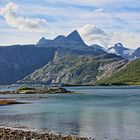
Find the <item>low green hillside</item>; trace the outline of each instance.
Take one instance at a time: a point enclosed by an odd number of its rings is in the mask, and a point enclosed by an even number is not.
[[[123,84],[126,85],[124,84],[129,85],[140,85],[140,59],[138,59],[134,61],[129,64],[128,65],[128,66],[117,73],[106,79],[101,79],[95,83],[98,83],[96,84],[107,85],[119,85]]]

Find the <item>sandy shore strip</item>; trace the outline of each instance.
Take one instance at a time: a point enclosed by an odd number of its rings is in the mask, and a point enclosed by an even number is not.
[[[72,136],[68,135],[70,136],[63,136],[59,134],[58,136],[57,134],[45,133],[38,132],[31,130],[18,129],[14,128],[2,128],[1,126],[0,131],[0,140],[95,140],[95,139],[80,137]]]
[[[20,102],[15,100],[5,99],[0,99],[0,106],[3,105],[8,105],[21,104],[25,104],[25,102]]]

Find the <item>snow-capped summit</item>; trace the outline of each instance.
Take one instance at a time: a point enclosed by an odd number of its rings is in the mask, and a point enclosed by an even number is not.
[[[124,58],[124,59],[128,59],[129,60],[131,55],[134,51],[135,50],[124,47],[122,43],[116,43],[114,46],[109,48],[108,51],[109,53],[113,53],[118,55]]]
[[[124,47],[122,43],[116,43],[114,46],[109,48],[108,50],[110,53],[114,53],[120,55],[124,53],[124,51],[129,50],[129,49]]]

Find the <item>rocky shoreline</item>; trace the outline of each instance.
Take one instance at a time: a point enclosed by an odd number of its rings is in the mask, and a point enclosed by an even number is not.
[[[33,131],[27,130],[29,131],[20,129],[4,128],[0,128],[0,140],[88,140],[92,138],[79,137],[73,136],[68,135],[70,136],[63,136],[59,134],[60,135],[45,133],[41,133]],[[96,139],[91,139],[94,140]]]
[[[43,88],[34,88],[26,87],[22,87],[18,89],[13,91],[0,91],[0,94],[52,94],[67,93],[75,93],[70,91],[69,91],[66,89],[61,87],[57,87]]]

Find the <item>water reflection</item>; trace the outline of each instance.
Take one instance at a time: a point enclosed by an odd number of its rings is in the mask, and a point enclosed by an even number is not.
[[[121,93],[121,89],[107,89],[106,93],[102,93],[102,89],[90,89],[86,88],[83,94],[71,95],[51,95],[46,98],[41,99],[36,97],[36,99],[32,100],[31,95],[26,95],[26,98],[33,103],[31,104],[16,105],[10,106],[0,107],[0,124],[10,126],[26,126],[32,128],[40,129],[44,131],[54,131],[59,133],[77,135],[90,137],[95,137],[98,139],[109,139],[107,140],[113,139],[132,140],[140,138],[140,111],[139,107],[140,103],[140,98],[138,89],[132,89],[130,94],[130,89],[123,89],[123,94]],[[129,90],[129,93],[126,92]]]

